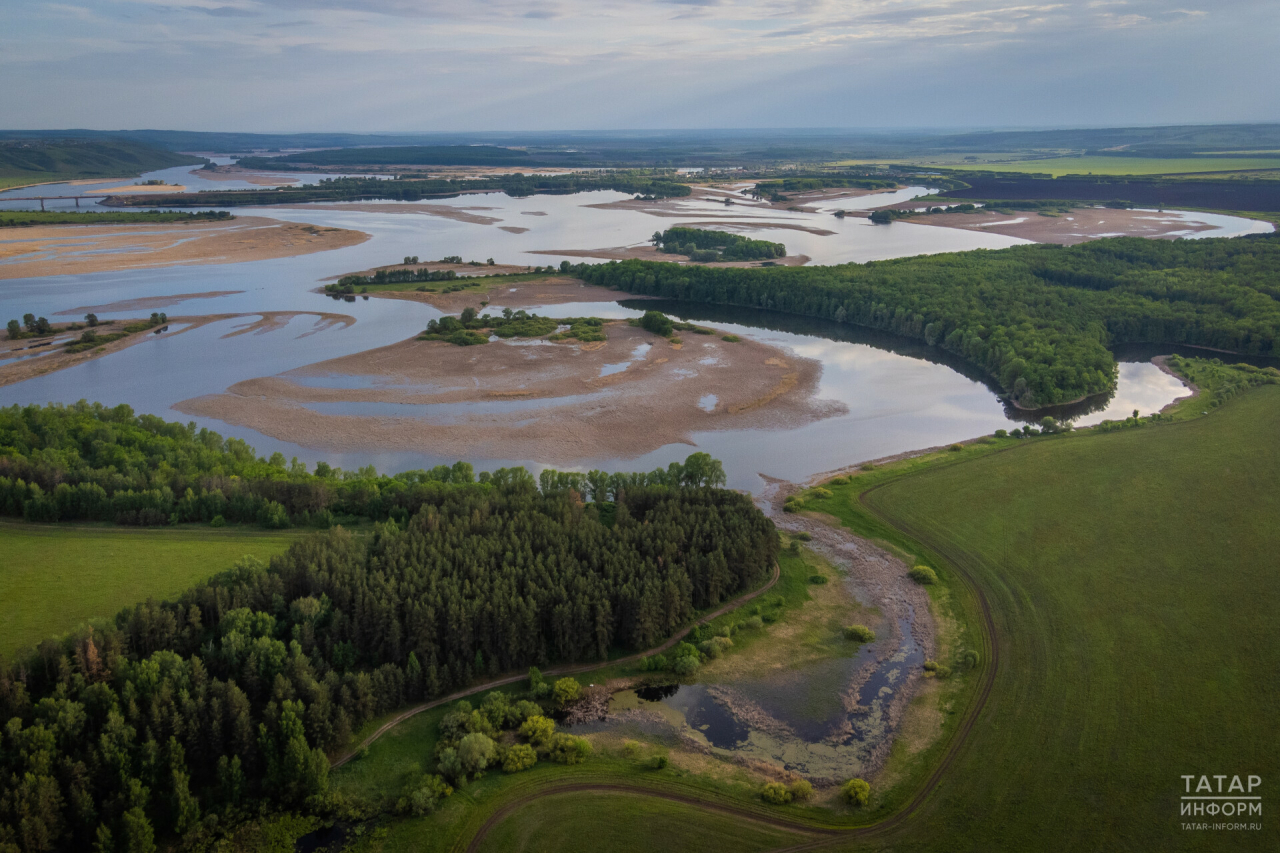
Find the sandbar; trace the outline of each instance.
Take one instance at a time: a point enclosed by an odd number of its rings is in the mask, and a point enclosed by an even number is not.
[[[529,254],[539,254],[609,260],[626,260],[633,259],[664,262],[692,263],[686,255],[663,253],[651,244],[646,243],[638,245],[584,250],[577,249],[531,250]],[[772,259],[773,265],[788,266],[800,266],[805,264],[811,259],[807,255],[789,255],[784,257]],[[754,260],[752,261],[726,261],[695,264],[701,266],[728,267],[759,267],[764,261]]]
[[[755,341],[725,342],[717,335],[679,334],[683,341],[674,344],[621,320],[606,324],[608,341],[590,343],[513,340],[468,347],[413,339],[273,376],[236,383],[224,393],[188,399],[175,406],[179,411],[247,427],[282,440],[328,451],[409,451],[449,457],[530,458],[550,464],[570,464],[598,458],[633,458],[670,443],[694,444],[694,433],[726,429],[784,429],[845,412],[843,404],[815,399],[822,365]],[[325,388],[306,384],[323,377]]]
[[[244,293],[236,289],[235,291],[210,291],[198,293],[178,294],[122,300],[99,305],[83,306],[57,312],[53,316],[79,316],[89,313],[163,309],[188,300],[216,298]]]
[[[490,207],[456,207],[448,205],[421,203],[351,202],[352,203],[332,204],[309,203],[300,209],[313,210],[354,211],[374,213],[429,215],[474,224],[489,225],[504,221],[499,218],[471,212],[477,210],[490,210],[495,209]]]
[[[648,299],[653,297],[639,296],[590,285],[570,276],[551,275],[530,281],[513,282],[495,277],[491,283],[483,282],[475,289],[453,292],[383,291],[371,293],[374,298],[393,298],[430,304],[448,313],[457,314],[467,307],[496,314],[501,308],[519,309],[547,305],[584,302],[615,302],[621,299]]]
[[[1131,210],[1094,207],[1083,207],[1052,215],[1044,215],[1036,211],[1019,211],[1014,208],[1013,214],[982,210],[965,213],[945,213],[921,215],[902,220],[910,223],[993,233],[1044,243],[1072,245],[1106,237],[1133,236],[1154,239],[1173,239],[1213,229],[1213,225],[1202,222],[1186,221],[1177,215],[1145,210]],[[908,202],[894,207],[911,208],[912,204]],[[948,204],[962,203],[964,200],[948,200]]]
[[[231,220],[97,225],[41,225],[8,231],[0,245],[0,279],[6,279],[204,264],[233,263],[294,256],[352,246],[370,238],[364,232],[288,222],[263,217],[239,216]]]
[[[189,174],[207,180],[220,182],[227,181],[241,181],[260,186],[278,186],[298,183],[300,178],[241,169],[233,165],[223,165],[210,168],[199,168],[192,170]]]
[[[240,318],[258,318],[233,329],[221,337],[228,338],[250,333],[263,334],[280,329],[297,316],[316,316],[317,320],[313,328],[297,337],[305,337],[336,326],[347,327],[355,323],[355,318],[341,314],[307,311],[269,311],[265,312],[233,313],[169,317],[166,325],[146,331],[138,332],[80,353],[67,353],[63,347],[79,338],[83,330],[68,330],[69,323],[54,323],[54,327],[59,333],[47,338],[28,338],[15,341],[0,340],[0,387],[64,369],[108,355],[157,337],[171,337],[219,321]],[[124,326],[140,321],[140,318],[101,322],[94,330],[100,335],[106,335],[123,330]]]
[[[159,193],[180,193],[186,191],[186,187],[181,185],[162,184],[158,185],[137,184],[84,191],[83,195],[113,195]]]

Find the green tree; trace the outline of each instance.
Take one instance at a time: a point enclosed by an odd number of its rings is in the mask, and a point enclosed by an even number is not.
[[[23,336],[22,332],[22,328],[18,321],[11,319],[7,325],[7,335],[9,340],[15,340],[19,339]]]
[[[654,334],[664,337],[669,337],[673,331],[673,323],[671,319],[661,312],[655,311],[646,311],[640,321],[641,327]]]
[[[841,797],[849,804],[858,807],[864,806],[869,802],[870,784],[859,778],[855,778],[846,782],[840,789]]]
[[[554,684],[552,691],[552,697],[557,706],[563,707],[567,704],[580,698],[582,691],[580,683],[572,677],[566,677],[557,680]]]
[[[464,736],[459,742],[457,748],[458,761],[464,774],[474,775],[484,770],[493,762],[496,752],[496,746],[493,740],[483,733],[473,732]]]
[[[135,806],[124,813],[121,819],[121,836],[119,848],[120,853],[155,853],[154,833],[153,828],[142,808]]]
[[[548,741],[555,732],[555,722],[543,715],[536,715],[528,718],[520,727],[519,732],[530,744],[536,747],[540,747]]]
[[[518,772],[529,768],[535,765],[537,761],[537,754],[533,747],[527,744],[515,744],[507,748],[503,757],[502,764],[503,770],[510,773]]]

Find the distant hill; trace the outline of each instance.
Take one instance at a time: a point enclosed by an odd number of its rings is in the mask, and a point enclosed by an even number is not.
[[[272,158],[253,157],[240,159],[240,165],[251,168],[270,168],[293,164],[306,164],[320,166],[532,166],[541,164],[523,150],[485,145],[449,145],[445,146],[410,146],[342,148],[298,153]]]
[[[204,159],[160,149],[123,139],[0,139],[0,186],[80,179],[133,177],[149,171],[184,165],[200,165]]]

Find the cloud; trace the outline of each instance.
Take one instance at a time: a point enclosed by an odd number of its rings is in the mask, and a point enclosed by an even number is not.
[[[228,6],[219,6],[221,7],[205,8],[197,7],[199,11],[214,17],[260,17],[262,13],[254,10]]]

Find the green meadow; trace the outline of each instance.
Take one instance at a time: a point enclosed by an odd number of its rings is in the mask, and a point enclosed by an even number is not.
[[[0,521],[0,553],[5,554],[0,572],[0,653],[9,654],[53,636],[61,635],[94,618],[114,617],[121,608],[153,597],[159,599],[177,594],[197,582],[231,567],[236,560],[248,554],[265,561],[272,555],[283,551],[299,534],[232,528],[215,529],[192,527],[149,529],[62,524],[47,525]]]

